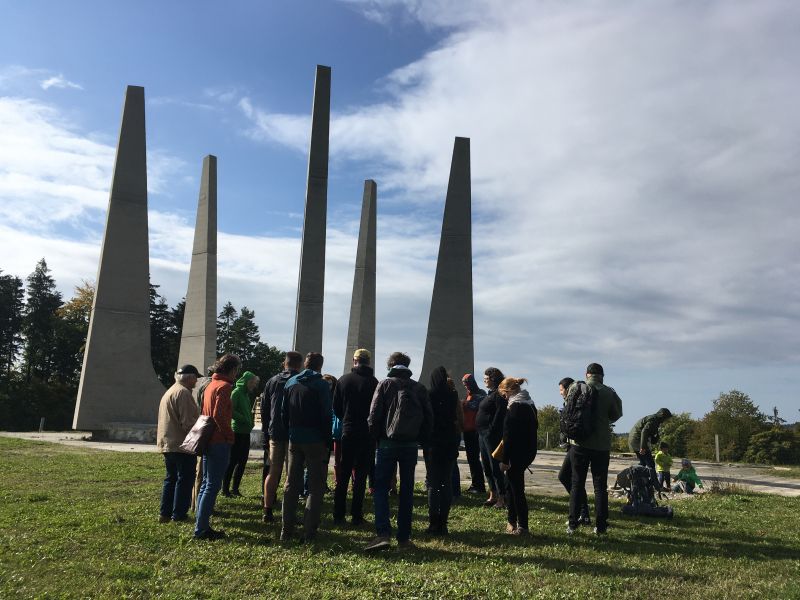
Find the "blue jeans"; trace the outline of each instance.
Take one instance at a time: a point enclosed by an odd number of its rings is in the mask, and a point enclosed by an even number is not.
[[[192,492],[194,484],[196,464],[196,456],[178,452],[168,452],[163,454],[166,470],[166,475],[163,483],[161,499],[160,513],[161,517],[170,517],[174,520],[181,520],[186,517],[191,504]]]
[[[196,516],[195,535],[200,535],[210,529],[210,518],[214,508],[217,496],[221,488],[224,475],[229,462],[231,444],[222,442],[209,445],[202,461],[203,479],[198,495]]]
[[[397,541],[402,542],[410,539],[412,519],[414,474],[417,462],[418,452],[417,446],[411,447],[378,448],[376,452],[375,475],[375,489],[373,498],[374,506],[376,531],[378,536],[389,537],[391,533],[389,501],[389,485],[398,463],[400,480],[397,522]]]
[[[490,491],[493,491],[498,499],[503,498],[505,494],[505,475],[500,469],[498,461],[491,457],[491,453],[496,449],[489,443],[489,432],[488,431],[479,431],[479,447],[481,460],[488,483]]]

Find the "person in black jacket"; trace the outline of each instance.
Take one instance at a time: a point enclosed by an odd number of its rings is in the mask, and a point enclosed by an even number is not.
[[[360,525],[363,521],[363,505],[367,476],[373,459],[369,455],[374,451],[367,420],[373,395],[378,383],[371,365],[371,353],[365,349],[357,349],[353,356],[353,367],[350,373],[342,376],[337,382],[333,395],[333,409],[336,416],[342,423],[341,452],[335,487],[333,517],[335,523],[342,523],[345,519],[347,493],[349,482],[353,478],[353,495],[351,509],[352,525]]]
[[[268,440],[270,468],[264,481],[263,514],[262,521],[266,523],[275,522],[272,509],[276,499],[277,491],[287,457],[289,437],[281,417],[284,398],[284,390],[286,382],[300,371],[303,365],[303,356],[295,351],[288,351],[285,357],[283,371],[268,380],[262,397],[261,408],[262,427]]]
[[[497,388],[504,378],[503,374],[498,368],[490,367],[485,370],[484,382],[489,393],[480,402],[476,419],[476,426],[478,431],[481,460],[489,487],[489,497],[483,506],[490,507],[505,508],[505,478],[499,467],[499,462],[490,456],[502,438],[502,431],[506,408],[506,400],[497,392]]]
[[[566,448],[566,452],[560,469],[558,475],[559,480],[565,488],[568,494],[571,494],[572,478],[572,463],[569,443],[564,434],[562,434]],[[591,519],[589,511],[587,495],[584,487],[578,492],[581,496],[581,504],[579,525],[591,526]],[[559,381],[559,393],[563,400],[566,400],[567,393],[574,380],[568,376]]]
[[[450,384],[447,372],[441,365],[432,372],[428,396],[433,416],[433,424],[432,433],[425,450],[428,496],[429,526],[425,532],[436,535],[448,535],[447,522],[453,496],[451,481],[458,454],[461,430],[463,426],[463,414],[458,394]]]
[[[524,481],[525,471],[533,461],[537,453],[538,416],[536,407],[527,390],[522,390],[521,386],[527,380],[509,377],[504,379],[498,387],[498,392],[509,401],[503,427],[501,469],[505,473],[507,481],[506,499],[508,510],[507,532],[516,535],[528,535],[528,507],[525,494]]]

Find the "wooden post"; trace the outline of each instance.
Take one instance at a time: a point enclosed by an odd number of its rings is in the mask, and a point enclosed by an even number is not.
[[[716,458],[716,462],[719,463],[720,461],[719,439],[719,435],[715,434],[715,444]]]
[[[546,434],[546,449],[548,449],[550,448],[549,435],[549,431],[547,431]]]
[[[43,432],[45,421],[45,417],[42,417],[40,418],[39,433]]]

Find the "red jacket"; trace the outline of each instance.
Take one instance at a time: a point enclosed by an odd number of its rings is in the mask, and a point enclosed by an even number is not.
[[[462,401],[464,419],[463,428],[463,432],[472,432],[476,431],[476,422],[477,410],[471,410],[468,405],[472,398],[471,394],[468,392],[467,398]]]
[[[234,434],[231,427],[232,413],[232,404],[231,397],[234,381],[222,375],[214,374],[211,382],[206,388],[204,392],[202,411],[202,415],[211,416],[215,424],[215,428],[209,443],[227,443],[232,444],[234,440]]]

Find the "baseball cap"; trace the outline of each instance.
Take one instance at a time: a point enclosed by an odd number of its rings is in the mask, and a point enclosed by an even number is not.
[[[196,367],[190,364],[186,364],[178,369],[177,374],[180,375],[188,374],[191,375],[200,376],[200,374]]]

